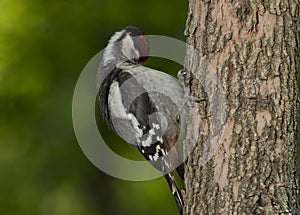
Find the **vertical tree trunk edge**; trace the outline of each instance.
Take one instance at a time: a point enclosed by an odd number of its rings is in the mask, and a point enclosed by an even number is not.
[[[206,101],[195,104],[191,108],[192,117],[187,127],[186,147],[196,144],[185,165],[185,205],[184,214],[299,214],[299,193],[297,169],[297,164],[299,104],[298,82],[299,62],[299,14],[299,0],[240,0],[236,1],[200,0],[189,0],[189,9],[186,24],[187,43],[199,51],[200,55],[196,56],[187,50],[185,65],[188,72],[188,79],[193,96],[206,95]],[[218,114],[213,107],[220,107],[207,90],[207,79],[199,80],[195,77],[203,77],[206,73],[200,63],[205,58],[217,77],[226,98],[226,119],[223,128],[220,143],[215,152],[208,161],[203,163],[201,159],[205,153],[207,140],[214,125],[214,114]],[[210,143],[209,150],[214,147]]]

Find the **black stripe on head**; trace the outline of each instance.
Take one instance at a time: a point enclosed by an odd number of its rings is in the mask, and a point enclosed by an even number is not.
[[[120,37],[115,41],[118,42],[119,42],[123,40],[127,34],[125,32],[120,36],[122,37]]]

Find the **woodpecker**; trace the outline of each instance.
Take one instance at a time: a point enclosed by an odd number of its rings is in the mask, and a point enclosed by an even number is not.
[[[184,89],[180,82],[175,78],[163,72],[147,67],[143,66],[149,55],[149,43],[145,34],[138,28],[129,26],[117,32],[111,37],[105,50],[99,68],[97,78],[97,88],[98,92],[97,97],[102,117],[109,127],[111,128],[130,145],[135,148],[156,168],[161,171],[165,178],[175,199],[180,214],[182,214],[183,204],[183,198],[174,178],[174,174],[173,170],[177,167],[177,171],[183,179],[183,172],[182,165],[180,166],[180,154],[175,144],[180,134],[181,122],[181,114],[177,104],[172,99],[183,99],[184,95]],[[156,86],[170,91],[173,96],[171,98],[156,90]]]

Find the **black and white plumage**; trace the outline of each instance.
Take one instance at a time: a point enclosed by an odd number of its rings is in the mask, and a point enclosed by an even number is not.
[[[184,96],[184,91],[178,80],[165,73],[143,66],[142,63],[145,62],[149,54],[149,46],[147,38],[141,30],[135,27],[127,27],[112,36],[104,52],[103,58],[99,70],[97,80],[98,94],[98,98],[102,115],[105,122],[129,144],[140,151],[145,158],[155,167],[161,171],[166,179],[177,204],[180,214],[182,213],[183,201],[179,188],[177,187],[173,172],[174,167],[178,167],[180,163],[179,155],[175,145],[180,132],[180,111],[175,100],[181,100]],[[172,98],[160,92],[167,92],[172,94]],[[179,176],[183,177],[183,172],[179,172]]]

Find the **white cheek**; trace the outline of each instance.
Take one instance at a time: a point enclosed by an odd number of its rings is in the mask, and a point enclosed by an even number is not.
[[[137,50],[136,51],[134,47],[134,43],[133,41],[129,35],[125,35],[127,36],[122,40],[122,47],[121,51],[124,56],[128,59],[131,60],[135,58],[138,58],[139,54]]]
[[[135,51],[135,55],[137,59],[139,57],[139,53],[136,49]]]

